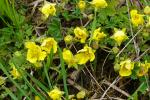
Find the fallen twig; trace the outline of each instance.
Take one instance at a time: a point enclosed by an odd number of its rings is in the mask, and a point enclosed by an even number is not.
[[[99,100],[102,100],[108,91],[114,84],[120,80],[120,79],[119,75],[113,82],[113,83],[109,85],[109,86],[105,91]]]
[[[118,86],[112,85],[111,84],[110,82],[109,82],[106,80],[105,79],[103,83],[109,86],[110,86],[111,85],[111,86],[112,88],[119,92],[128,97],[131,97],[129,96],[131,95],[126,92],[117,87]]]

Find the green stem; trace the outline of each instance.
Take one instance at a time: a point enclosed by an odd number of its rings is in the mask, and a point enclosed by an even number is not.
[[[97,21],[96,23],[96,18],[97,14],[96,16],[97,10],[96,8],[94,11],[94,19],[92,23],[92,25],[90,37],[89,46],[91,45],[92,39],[91,39],[93,35],[93,33],[96,28],[96,25]]]
[[[128,13],[129,22],[130,28],[131,36],[134,37],[133,29],[131,21],[130,13],[128,0],[126,0],[126,4]],[[136,42],[134,38],[133,37],[134,49],[135,47],[136,56],[140,55],[138,53],[138,49],[139,49]]]

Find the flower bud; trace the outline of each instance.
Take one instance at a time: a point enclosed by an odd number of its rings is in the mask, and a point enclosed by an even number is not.
[[[113,53],[117,54],[119,51],[120,50],[116,47],[113,47],[112,49]]]
[[[67,44],[71,44],[73,39],[73,38],[71,35],[67,35],[64,39],[65,43]]]
[[[148,15],[149,13],[150,15],[150,7],[148,6],[147,5],[144,9],[144,13]]]

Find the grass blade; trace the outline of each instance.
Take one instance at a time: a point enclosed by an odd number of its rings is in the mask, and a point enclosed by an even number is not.
[[[5,91],[8,93],[13,100],[18,100],[16,96],[14,96],[16,95],[12,93],[10,89],[4,86]]]
[[[67,80],[67,75],[66,70],[64,64],[64,62],[62,54],[62,50],[58,47],[58,50],[60,58],[61,68],[61,72],[63,76],[64,89],[66,98],[68,100],[68,92],[67,85],[67,81],[66,78]]]
[[[23,75],[17,65],[14,63],[14,64],[16,68],[19,72],[26,83],[28,85],[32,91],[33,92],[37,95],[43,100],[44,100],[44,97],[39,93],[38,92],[32,85],[31,83],[30,85],[30,83],[26,77],[24,76],[26,75]]]
[[[48,54],[46,65],[44,62],[44,70],[46,77],[48,81],[49,88],[52,89],[52,85],[48,74],[49,67],[52,65],[53,55],[53,48],[50,52],[49,56]]]
[[[25,72],[27,75],[27,77],[28,75],[35,84],[36,82],[36,86],[37,85],[46,92],[50,90],[46,87],[38,80],[25,71]]]
[[[19,90],[28,100],[30,100],[30,99],[26,94],[23,89],[19,88],[22,86],[18,85],[18,82],[17,84],[9,74],[2,64],[0,62],[0,70],[1,68],[4,73],[4,74],[8,75],[7,76],[10,80]]]

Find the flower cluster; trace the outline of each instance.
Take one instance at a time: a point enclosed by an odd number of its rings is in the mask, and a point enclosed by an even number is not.
[[[150,19],[150,6],[143,7],[135,8],[136,6],[132,7],[132,5],[128,6],[122,5],[122,0],[48,0],[52,2],[44,0],[38,0],[29,5],[34,5],[32,13],[33,14],[39,6],[38,13],[30,17],[22,16],[30,13],[25,13],[26,9],[18,10],[22,12],[18,14],[13,7],[13,12],[11,17],[6,11],[11,12],[11,8],[4,10],[0,19],[2,28],[0,28],[0,32],[4,33],[8,33],[13,32],[10,34],[0,34],[0,40],[4,41],[4,43],[0,43],[0,47],[4,45],[4,49],[0,50],[0,57],[7,54],[7,57],[0,59],[0,68],[2,75],[0,78],[0,85],[5,92],[1,94],[5,96],[7,91],[10,96],[19,96],[19,98],[23,98],[24,95],[17,95],[20,88],[16,87],[18,83],[21,87],[22,93],[28,93],[28,96],[32,96],[35,94],[35,98],[31,97],[31,99],[40,100],[42,99],[61,100],[78,100],[87,99],[94,92],[89,92],[83,87],[76,88],[80,91],[75,94],[69,95],[66,93],[67,89],[71,90],[70,86],[74,85],[72,80],[76,78],[72,75],[78,74],[79,70],[84,72],[88,71],[90,77],[92,73],[97,74],[97,72],[102,72],[101,68],[97,67],[106,67],[103,74],[107,74],[107,70],[111,67],[109,63],[111,63],[115,60],[114,68],[116,72],[117,71],[121,78],[124,77],[129,77],[133,78],[137,77],[142,79],[146,74],[148,77],[150,65],[149,48],[150,33],[149,35]],[[22,47],[22,43],[20,40],[26,39],[30,39],[31,37],[32,41],[26,41],[24,45],[26,49],[20,50]],[[16,82],[11,79],[18,79],[13,87],[11,83],[10,90],[7,86],[7,82]],[[38,39],[34,39],[37,37],[31,34],[40,32]],[[19,48],[20,51],[15,52],[12,56],[12,51],[16,50]],[[13,18],[18,18],[22,20],[19,23],[18,20],[13,20]],[[2,65],[10,65],[10,68],[6,66],[6,70]],[[81,83],[85,83],[87,79],[83,79]],[[60,88],[54,87],[54,85],[62,87]],[[85,71],[83,67],[87,65],[86,69]],[[60,89],[64,87],[65,92]],[[129,7],[134,8],[129,11]],[[49,35],[54,37],[44,37]],[[9,63],[5,62],[9,58]],[[72,72],[73,67],[76,71]],[[31,88],[32,92],[27,91]],[[7,25],[12,26],[7,28],[6,27]],[[81,72],[81,78],[84,77]],[[132,96],[139,91],[135,91],[135,92]],[[30,18],[34,16],[38,18]],[[11,21],[7,21],[8,17]],[[13,36],[17,36],[15,40]],[[32,68],[33,65],[37,69]],[[64,83],[64,86],[61,84],[58,83]],[[142,7],[144,3],[142,0]],[[26,18],[30,20],[25,21]],[[65,94],[67,98],[63,97]],[[30,21],[35,23],[31,24]],[[109,1],[110,5],[107,5]],[[39,19],[39,13],[41,15]],[[11,46],[8,49],[7,46]],[[39,68],[41,68],[40,70],[36,70]],[[9,54],[6,53],[11,51]],[[94,89],[96,86],[94,84]],[[17,16],[12,15],[16,14]],[[88,85],[93,82],[90,82]],[[23,32],[23,34],[19,33]],[[90,69],[88,70],[88,66]],[[30,97],[26,98],[30,99]]]
[[[88,34],[86,28],[75,27],[77,28],[74,29],[75,37],[76,38],[79,40],[80,40],[81,43],[85,43],[86,39],[88,38]],[[90,36],[91,40],[99,41],[103,39],[105,36],[106,38],[106,34],[103,33],[105,32],[100,32],[100,29],[102,28],[97,28],[99,29],[95,29],[92,36],[91,37]]]
[[[47,38],[42,42],[41,46],[38,45],[34,42],[27,42],[25,43],[25,47],[28,49],[27,54],[27,60],[31,63],[33,63],[36,67],[36,64],[38,68],[40,66],[38,66],[41,60],[42,61],[43,61],[47,55],[51,52],[52,49],[54,54],[55,53],[57,52],[57,42],[53,39],[55,38]]]
[[[86,64],[89,61],[93,61],[95,59],[95,55],[94,54],[95,50],[89,46],[86,45],[87,42],[93,41],[93,43],[97,43],[97,44],[104,39],[107,36],[103,31],[102,32],[100,27],[94,30],[93,33],[90,34],[90,32],[88,33],[86,28],[81,27],[77,27],[74,29],[74,33],[75,37],[74,37],[71,35],[69,35],[65,36],[64,40],[66,44],[70,44],[74,42],[76,39],[78,43],[79,42],[83,44],[85,44],[84,48],[80,50],[74,55],[73,54],[70,50],[66,49],[63,50],[63,57],[64,61],[68,64],[68,67],[72,67],[70,66],[77,68],[77,64],[82,65],[82,64]],[[125,32],[126,32],[126,29],[124,28],[121,30],[120,30],[116,28],[114,28],[114,36],[113,34],[110,38],[114,40],[115,40],[116,43],[119,47],[126,39],[127,41],[128,37]],[[88,38],[89,36],[89,40]],[[97,49],[96,47],[95,49]]]
[[[128,39],[128,37],[125,32],[126,32],[126,29],[124,28],[121,30],[120,30],[116,28],[114,28],[114,35],[110,37],[115,40],[117,45],[120,46],[122,43],[123,42]],[[89,35],[88,34],[86,28],[83,28],[77,27],[74,29],[75,39],[76,39],[81,43],[86,43],[86,39],[87,39]],[[104,32],[100,32],[101,30],[101,28],[98,28],[94,30],[94,31],[90,36],[89,40],[95,41],[98,42],[102,40],[107,36]],[[73,36],[69,35],[67,35],[64,39],[65,43],[67,44],[73,42]]]
[[[121,62],[117,64],[113,67],[118,69],[116,70],[119,70],[119,75],[123,77],[132,75],[132,70],[133,72],[134,68],[139,70],[136,70],[136,75],[140,77],[146,75],[148,72],[149,67],[150,69],[150,62],[149,64],[146,60],[144,63],[131,61],[131,59],[125,59],[127,60],[119,61]]]
[[[64,39],[65,42],[68,46],[68,44],[72,44],[75,41],[79,42],[82,44],[84,44],[84,47],[80,50],[78,50],[74,55],[70,49],[66,48],[63,49],[63,58],[69,68],[72,67],[78,68],[77,67],[78,63],[80,65],[85,64],[89,61],[93,61],[95,58],[94,52],[96,51],[92,48],[90,42],[95,43],[98,45],[104,38],[108,36],[102,31],[101,27],[94,29],[90,31],[84,27],[78,27],[78,26],[74,28],[73,32],[74,37],[70,34],[65,36]],[[27,56],[27,60],[37,66],[39,66],[40,63],[39,62],[43,61],[47,55],[48,54],[52,51],[55,53],[57,52],[57,42],[53,39],[55,38],[47,38],[42,42],[40,46],[37,45],[33,42],[27,42],[26,45],[27,50],[28,48]],[[115,47],[112,48],[112,51],[116,54],[119,50],[117,46],[122,46],[120,45],[128,39],[128,37],[125,28],[121,29],[114,28],[114,33],[110,38],[114,40],[116,44]],[[118,64],[119,66],[119,72],[120,76],[130,76],[132,73],[133,68],[134,70],[134,62],[133,62],[129,59],[125,59],[127,60],[122,61]],[[46,18],[56,15],[56,10],[55,5],[57,4],[51,3],[46,1],[42,7],[41,6],[40,10]],[[144,23],[144,16],[146,15],[141,14],[136,10],[131,10],[130,13],[131,21],[133,25],[137,27],[137,26],[145,24]],[[93,0],[89,3],[95,8],[96,12],[99,9],[106,8],[108,5],[106,1],[107,0]],[[84,11],[87,5],[85,0],[79,0],[78,4],[77,2],[77,7],[82,11]],[[150,16],[149,18],[150,11],[150,7],[148,6],[147,5],[144,9],[144,13],[146,14],[148,20],[146,26],[150,26]],[[145,65],[146,64],[141,63],[140,65],[143,66],[142,69],[145,69],[144,72],[147,72]],[[138,73],[139,76],[143,75],[141,70]],[[91,20],[94,18],[92,17],[90,20]],[[87,45],[89,42],[89,46]]]
[[[93,48],[86,46],[88,45],[84,46],[84,48],[78,51],[77,54],[73,55],[71,51],[69,50],[64,49],[63,52],[63,57],[64,61],[68,64],[69,67],[73,66],[73,67],[77,68],[77,64],[81,64],[79,65],[84,64],[85,64],[89,61],[93,61],[95,59],[94,50],[91,49]]]

